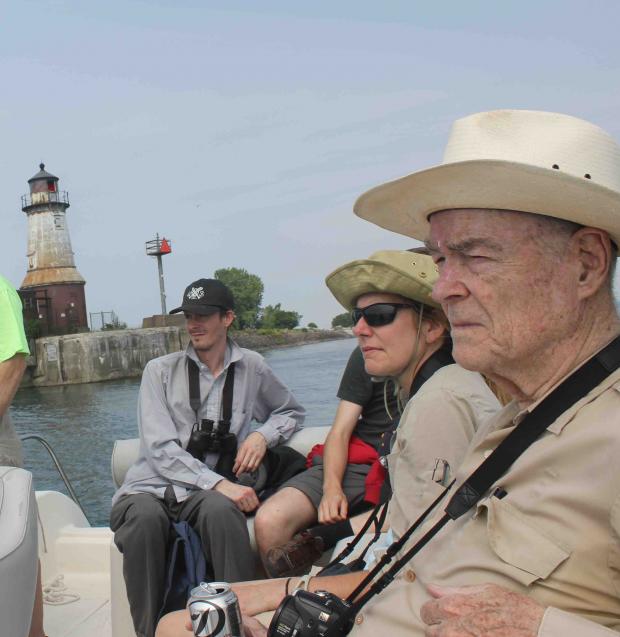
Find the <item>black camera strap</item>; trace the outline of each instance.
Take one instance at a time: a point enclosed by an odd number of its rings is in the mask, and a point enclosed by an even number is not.
[[[199,428],[199,418],[198,413],[201,406],[200,388],[199,384],[200,378],[200,372],[198,366],[194,360],[188,357],[189,402],[191,407],[195,414],[195,420],[194,429]],[[232,417],[232,409],[235,369],[235,362],[231,362],[228,367],[222,393],[222,406],[221,419],[218,423],[230,425]]]
[[[368,589],[357,601],[353,601],[403,546],[428,513],[446,493],[450,486],[405,533],[400,539],[392,544],[378,563],[346,600],[352,603],[350,613],[354,616],[374,596],[381,592],[412,557],[416,555],[449,521],[458,519],[474,506],[492,486],[529,447],[541,436],[543,432],[567,410],[601,383],[620,366],[620,337],[616,337],[613,341],[569,376],[514,428],[489,456],[466,480],[456,491],[448,503],[443,517],[427,532]]]

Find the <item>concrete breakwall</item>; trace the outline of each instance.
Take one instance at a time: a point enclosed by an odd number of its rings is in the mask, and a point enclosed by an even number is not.
[[[139,376],[147,362],[153,358],[177,351],[183,346],[181,330],[175,327],[163,328],[137,329],[99,332],[41,338],[36,340],[36,352],[33,351],[35,366],[27,368],[23,386],[48,386],[92,382]]]
[[[172,326],[84,333],[62,336],[45,337],[37,339],[21,386],[50,386],[104,381],[123,378],[139,377],[147,362],[153,358],[184,349],[190,339],[184,327]],[[326,330],[282,330],[267,335],[258,331],[244,331],[233,333],[232,337],[243,347],[263,351],[277,347],[296,345],[337,338],[346,338],[351,336],[345,332]]]

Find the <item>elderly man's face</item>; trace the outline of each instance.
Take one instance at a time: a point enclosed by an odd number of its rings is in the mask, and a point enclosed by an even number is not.
[[[432,294],[441,304],[450,321],[455,360],[468,369],[502,374],[516,368],[536,364],[536,359],[561,339],[570,338],[579,321],[575,280],[577,265],[564,253],[568,238],[547,222],[533,215],[509,212],[472,209],[443,211],[430,216],[431,234],[428,245],[441,274]]]

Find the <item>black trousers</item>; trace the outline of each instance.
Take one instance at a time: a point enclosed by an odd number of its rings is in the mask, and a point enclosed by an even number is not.
[[[138,637],[154,637],[157,617],[163,602],[166,562],[166,551],[171,527],[170,522],[187,521],[200,536],[204,553],[217,581],[233,582],[254,579],[256,559],[251,547],[245,516],[230,499],[213,490],[199,490],[180,503],[176,503],[170,486],[165,499],[160,499],[150,494],[136,494],[122,497],[112,508],[110,524],[116,545],[123,555],[123,570],[134,628]]]

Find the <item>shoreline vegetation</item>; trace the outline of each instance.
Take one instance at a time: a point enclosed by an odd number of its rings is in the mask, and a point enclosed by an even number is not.
[[[298,328],[296,329],[256,329],[232,330],[229,335],[242,347],[263,353],[269,350],[321,342],[331,340],[336,340],[353,337],[350,331],[342,329],[320,329]]]

